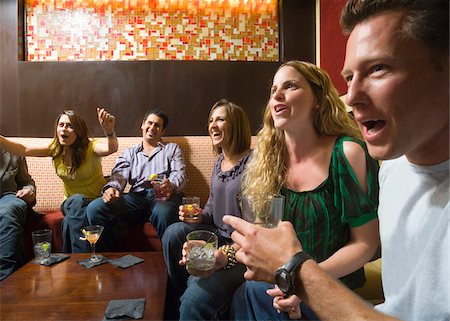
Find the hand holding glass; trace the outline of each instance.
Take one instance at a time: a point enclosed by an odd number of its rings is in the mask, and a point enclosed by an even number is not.
[[[239,197],[242,218],[248,222],[268,228],[275,228],[283,218],[285,198],[281,195],[276,194],[268,197],[264,197],[257,195],[248,195]]]
[[[154,174],[150,175],[154,177],[151,180],[152,185],[157,199],[161,200],[165,198],[165,196],[161,187],[162,183],[166,180],[166,175],[164,174]],[[155,176],[152,175],[157,175]]]
[[[206,272],[214,271],[216,260],[214,254],[217,249],[218,243],[218,238],[216,234],[210,231],[202,230],[197,230],[189,233],[186,238],[187,240],[187,265],[186,263],[187,270],[190,274],[200,276]]]
[[[183,212],[184,222],[189,223],[199,223],[200,213],[201,213],[200,206],[200,201],[199,197],[183,197],[182,200],[182,209],[181,211]]]
[[[100,257],[96,256],[95,251],[95,245],[98,240],[100,237],[103,231],[104,227],[100,225],[90,225],[92,226],[87,226],[82,228],[81,231],[84,235],[84,237],[80,237],[80,240],[86,240],[90,243],[91,249],[91,256],[90,261],[93,262],[98,262],[102,259]]]

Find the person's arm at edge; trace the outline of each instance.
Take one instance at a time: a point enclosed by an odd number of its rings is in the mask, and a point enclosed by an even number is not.
[[[301,280],[296,288],[296,295],[300,297],[309,307],[315,311],[322,321],[359,321],[363,320],[380,321],[392,321],[400,319],[385,315],[377,311],[365,301],[334,279],[319,267],[317,263],[312,260],[307,260],[297,272],[297,280]]]
[[[102,195],[108,188],[112,188],[111,187],[120,192],[121,196],[130,178],[131,172],[131,168],[133,165],[132,161],[133,157],[132,155],[135,151],[136,147],[131,147],[122,152],[117,159],[115,164],[111,172],[111,177],[109,181],[105,185],[102,189]]]
[[[28,147],[22,144],[12,141],[1,135],[0,136],[0,148],[12,154],[23,157],[27,156],[42,157],[50,156],[50,151],[49,146]]]
[[[28,168],[25,157],[20,157],[18,170],[16,178],[16,181],[18,185],[18,190],[16,196],[21,198],[29,205],[27,206],[33,207],[36,203],[36,186],[35,182],[32,178],[28,172]]]
[[[353,272],[369,261],[375,256],[380,244],[378,223],[378,219],[374,219],[364,224],[356,227],[351,227],[350,234],[350,241],[346,244],[327,259],[318,264],[332,276],[336,278],[340,278]],[[355,142],[345,141],[343,144],[343,150],[349,164],[355,175],[360,187],[364,193],[368,193],[366,154],[363,148]]]
[[[226,215],[223,221],[236,229],[231,238],[242,248],[236,253],[237,260],[248,266],[244,275],[246,279],[257,280],[274,283],[274,275],[277,268],[285,263],[296,253],[303,249],[290,222],[281,222],[276,229],[265,229],[249,223],[237,217]],[[342,321],[363,320],[392,321],[397,319],[383,314],[375,310],[360,298],[329,275],[312,260],[307,260],[297,272],[297,282],[295,290],[295,294],[311,307],[323,321]],[[283,251],[278,250],[283,247]],[[277,257],[273,255],[279,253]]]

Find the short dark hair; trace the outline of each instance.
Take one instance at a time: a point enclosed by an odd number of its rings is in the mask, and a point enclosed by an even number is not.
[[[431,48],[437,49],[442,54],[449,54],[449,0],[348,0],[341,13],[340,22],[343,31],[348,34],[353,30],[356,25],[379,13],[392,10],[405,10],[407,13],[407,18],[403,24],[402,29],[403,34],[408,38],[420,40],[425,44]]]
[[[169,122],[169,119],[166,113],[161,110],[154,108],[155,109],[151,109],[146,112],[143,118],[143,122],[145,122],[149,115],[153,114],[163,119],[163,129],[164,129],[168,126]]]

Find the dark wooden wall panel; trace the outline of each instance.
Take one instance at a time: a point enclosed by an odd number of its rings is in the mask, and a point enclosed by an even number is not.
[[[281,0],[280,12],[281,20],[280,28],[281,59],[282,61],[295,60],[303,60],[315,63],[316,61],[316,48],[315,43],[316,39],[315,10],[315,1],[293,0]]]
[[[84,116],[93,135],[102,135],[96,119],[95,106],[102,106],[112,111],[117,117],[118,122],[117,131],[120,136],[133,136],[140,135],[140,125],[142,116],[148,108],[155,107],[165,110],[171,119],[166,135],[205,135],[208,112],[213,103],[220,98],[227,98],[246,109],[250,117],[253,132],[256,133],[260,125],[262,110],[266,103],[273,74],[280,63],[256,62],[193,61],[63,62],[34,62],[18,61],[17,18],[18,7],[16,0],[0,0],[0,134],[9,136],[44,137],[52,137],[55,117],[66,108],[73,108]],[[280,57],[313,61],[315,48],[314,27],[314,0],[292,0],[282,4],[283,10],[289,12],[288,19],[280,23],[283,30],[283,52],[289,55]],[[294,13],[303,15],[296,19]],[[299,10],[299,2],[304,10]]]
[[[17,117],[18,95],[18,88],[17,57],[17,47],[18,43],[17,38],[17,5],[16,1],[10,0],[5,1],[0,1],[0,133],[4,132],[2,128],[7,124],[12,128],[20,128],[20,117]]]

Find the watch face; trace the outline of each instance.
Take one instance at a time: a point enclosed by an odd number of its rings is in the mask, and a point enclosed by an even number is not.
[[[288,272],[286,270],[282,269],[280,270],[278,270],[276,275],[275,278],[276,283],[282,292],[287,293],[290,289],[290,276]]]

